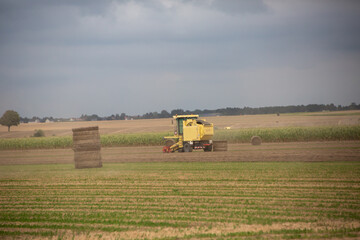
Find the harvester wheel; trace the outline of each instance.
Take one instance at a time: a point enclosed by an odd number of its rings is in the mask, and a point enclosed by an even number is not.
[[[184,143],[184,144],[183,148],[184,152],[192,152],[192,148],[190,144],[188,143]]]

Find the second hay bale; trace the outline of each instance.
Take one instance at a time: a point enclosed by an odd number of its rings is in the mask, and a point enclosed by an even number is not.
[[[260,137],[258,136],[253,136],[251,139],[251,144],[254,145],[261,145],[262,141]]]

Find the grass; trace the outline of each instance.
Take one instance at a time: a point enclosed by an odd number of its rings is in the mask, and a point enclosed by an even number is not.
[[[360,186],[360,162],[327,162],[307,163],[303,162],[241,163],[237,162],[217,163],[204,162],[192,163],[169,163],[139,163],[105,164],[103,168],[75,170],[73,165],[44,165],[0,166],[0,238],[14,238],[19,237],[32,238],[60,236],[65,239],[76,237],[94,238],[169,239],[190,238],[268,238],[283,239],[302,238],[306,239],[323,238],[360,237]]]
[[[250,141],[251,137],[256,135],[261,137],[263,142],[286,142],[309,141],[328,141],[351,140],[360,140],[360,125],[355,126],[340,126],[318,127],[290,127],[268,128],[252,128],[233,130],[215,130],[214,140],[226,140],[230,143],[246,143]],[[0,139],[0,150],[23,149],[41,149],[64,148],[72,148],[72,137],[68,136],[64,137],[25,138],[8,139],[4,138]],[[162,132],[158,133],[145,133],[109,135],[101,135],[101,144],[103,147],[126,146],[148,146],[163,145],[164,143],[163,137],[172,135],[170,132]]]

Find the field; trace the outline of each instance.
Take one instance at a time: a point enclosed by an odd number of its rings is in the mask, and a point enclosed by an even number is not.
[[[360,238],[360,162],[354,162],[211,162],[183,162],[149,163],[140,163],[105,164],[101,169],[74,170],[73,165],[67,164],[39,165],[9,165],[0,167],[1,192],[0,233],[1,238],[46,238],[67,239],[71,238],[98,239],[104,238],[113,239],[172,239],[247,238],[306,239],[338,237]]]
[[[339,141],[360,140],[360,125],[353,126],[338,126],[316,127],[293,127],[261,128],[253,128],[229,130],[216,129],[213,140],[225,140],[229,143],[249,143],[252,136],[257,136],[261,137],[262,141],[267,143],[276,142],[291,142],[314,141]],[[70,148],[73,146],[73,141],[71,136],[64,136],[60,137],[43,137],[21,138],[0,138],[0,150],[15,150],[38,149],[47,149]],[[157,133],[133,133],[110,135],[100,135],[101,147],[146,146],[161,146],[165,143],[163,137],[173,135],[171,132],[161,132]]]
[[[331,113],[327,112],[315,113],[282,114],[278,116],[274,114],[258,115],[231,116],[211,117],[206,117],[206,120],[213,123],[216,129],[223,129],[228,126],[232,129],[257,128],[290,127],[306,127],[329,126],[339,126],[360,125],[360,111],[345,111]],[[0,125],[0,138],[16,138],[29,137],[33,135],[36,129],[40,129],[44,130],[46,136],[72,136],[72,128],[84,127],[98,125],[100,130],[100,134],[113,134],[136,133],[149,133],[168,132],[173,130],[171,119],[153,119],[151,120],[108,121],[88,122],[69,122],[37,123],[27,123],[11,128],[11,132],[7,132],[7,127]]]
[[[220,138],[229,137],[231,143],[227,152],[202,152],[163,154],[159,144],[137,146],[113,147],[111,141],[119,141],[120,137],[160,136],[172,129],[171,119],[155,120],[99,122],[89,124],[99,126],[103,134],[101,151],[103,168],[74,170],[74,154],[71,148],[71,127],[89,126],[87,122],[63,123],[50,123],[41,125],[47,134],[54,133],[57,137],[36,138],[23,138],[24,141],[43,141],[48,144],[57,139],[69,139],[70,146],[55,149],[51,146],[45,149],[19,147],[0,150],[0,239],[240,239],[340,239],[360,239],[360,146],[358,124],[359,112],[343,113],[292,114],[277,116],[254,116],[216,117],[207,120],[214,122]],[[34,130],[32,124],[20,126],[10,133],[0,132],[2,141],[19,141],[21,136],[29,136]],[[253,130],[276,141],[268,140],[260,146],[253,146],[246,141],[242,143],[241,137],[254,134]],[[329,137],[335,136],[348,136],[344,139]],[[308,139],[313,134],[322,137]],[[154,132],[148,124],[154,124]],[[222,130],[229,125],[231,130]]]
[[[107,163],[154,162],[245,162],[254,161],[271,162],[298,161],[302,162],[307,161],[313,162],[316,161],[347,161],[354,162],[360,160],[360,141],[332,141],[330,142],[302,142],[280,143],[266,143],[259,146],[253,146],[249,144],[229,144],[227,152],[204,152],[201,150],[197,150],[190,153],[178,153],[166,154],[162,153],[162,146],[121,147],[101,148],[102,162]],[[4,150],[0,151],[0,165],[29,164],[73,164],[74,160],[74,152],[70,149],[33,149],[31,150]]]

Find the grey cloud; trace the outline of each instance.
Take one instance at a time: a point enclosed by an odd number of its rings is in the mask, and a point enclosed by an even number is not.
[[[146,1],[129,1],[0,1],[0,113],[10,108],[19,109],[20,115],[78,116],[83,113],[105,115],[122,112],[133,114],[177,108],[191,109],[236,106],[254,106],[323,103],[347,104],[360,99],[355,90],[360,88],[360,71],[357,65],[360,61],[360,14],[359,3],[354,1],[300,1],[222,1],[218,0],[196,1],[189,0],[179,1],[152,0]]]
[[[215,0],[211,2],[211,7],[215,8],[214,9],[223,11],[230,14],[238,14],[249,13],[254,14],[252,13],[266,12],[268,9],[267,5],[261,0],[254,0],[250,1],[242,0],[225,0],[227,1],[221,0]]]

